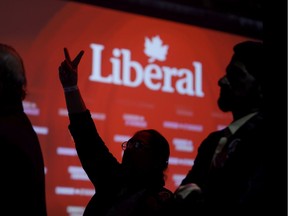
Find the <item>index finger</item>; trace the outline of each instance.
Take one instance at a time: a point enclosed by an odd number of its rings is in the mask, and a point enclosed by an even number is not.
[[[71,62],[71,59],[67,48],[65,46],[64,51],[65,59],[69,62]]]

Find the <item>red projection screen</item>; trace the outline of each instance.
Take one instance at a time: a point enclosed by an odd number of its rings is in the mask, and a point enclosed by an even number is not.
[[[241,36],[170,21],[73,2],[50,1],[6,1],[0,9],[2,15],[0,41],[14,46],[23,57],[28,79],[28,95],[24,103],[25,111],[31,120],[40,140],[44,156],[46,171],[46,190],[48,214],[52,216],[81,215],[85,206],[94,192],[94,188],[82,169],[68,130],[68,120],[63,91],[58,76],[58,66],[64,58],[63,48],[67,47],[74,58],[82,48],[85,52],[79,67],[79,87],[101,135],[112,153],[121,161],[121,143],[130,138],[135,131],[146,128],[156,128],[169,140],[171,151],[166,187],[174,191],[192,165],[199,145],[210,131],[222,128],[230,122],[231,117],[218,110],[216,102],[219,90],[217,84],[218,78],[224,74],[226,65],[231,58],[233,44],[248,39]]]

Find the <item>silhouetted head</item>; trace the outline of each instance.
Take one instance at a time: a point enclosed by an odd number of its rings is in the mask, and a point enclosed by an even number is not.
[[[218,101],[218,105],[221,110],[225,112],[230,111],[237,116],[245,115],[251,112],[259,110],[262,106],[263,100],[263,86],[262,86],[264,74],[264,54],[263,45],[261,42],[251,41],[245,41],[235,45],[233,49],[234,53],[229,64],[226,69],[226,73],[223,77],[219,79],[218,84],[220,87],[220,95]]]
[[[165,137],[157,131],[153,129],[148,129],[146,130],[141,130],[135,133],[132,138],[122,144],[122,148],[124,149],[124,152],[122,160],[122,164],[125,169],[129,171],[129,174],[132,179],[135,178],[139,180],[140,177],[144,181],[149,181],[153,182],[162,186],[165,184],[164,177],[164,171],[167,169],[170,152],[169,144]]]
[[[12,47],[8,45],[4,44],[0,44],[0,98],[2,99],[13,100],[22,100],[25,98],[26,94],[26,86],[27,82],[23,63],[22,59],[15,49]]]

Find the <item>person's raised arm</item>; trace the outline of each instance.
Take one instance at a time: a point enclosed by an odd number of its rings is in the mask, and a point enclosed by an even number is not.
[[[65,59],[61,64],[58,69],[59,73],[59,77],[64,91],[67,109],[70,114],[75,113],[83,112],[87,110],[86,106],[83,100],[79,89],[77,84],[78,80],[78,65],[85,51],[81,50],[77,55],[74,60],[71,60],[69,53],[66,47],[64,50]]]

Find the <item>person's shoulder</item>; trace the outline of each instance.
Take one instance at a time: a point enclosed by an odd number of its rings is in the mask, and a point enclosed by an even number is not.
[[[171,200],[173,197],[173,192],[170,190],[164,187],[158,192],[157,197],[158,195],[158,200],[161,202],[165,202]]]

